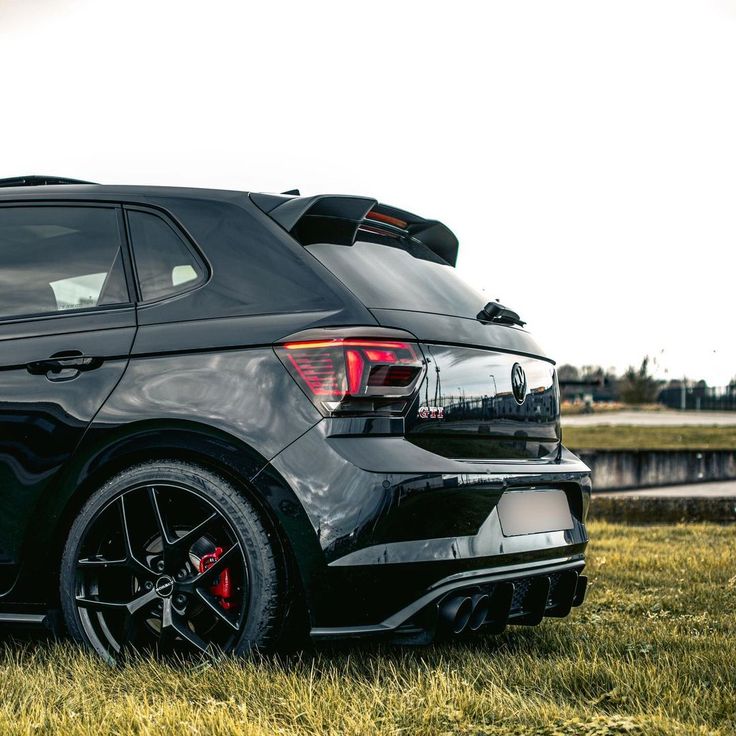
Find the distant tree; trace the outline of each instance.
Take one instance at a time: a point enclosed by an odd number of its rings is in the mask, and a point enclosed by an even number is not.
[[[580,367],[569,364],[562,364],[557,370],[562,392],[563,399],[570,400],[579,399],[584,395],[593,395],[595,401],[615,401],[619,399],[619,380],[614,367],[606,369],[598,365],[585,365]]]
[[[619,396],[618,386],[619,380],[614,368],[605,369],[601,366],[595,365],[581,367],[581,378],[594,386],[593,391],[597,400],[618,400]]]
[[[641,404],[655,402],[660,384],[649,372],[649,357],[645,356],[639,368],[630,366],[619,381],[620,394],[623,401],[628,404]]]
[[[572,381],[576,381],[580,380],[580,376],[579,369],[575,366],[568,364],[564,364],[559,366],[557,370],[558,378],[559,382]]]
[[[603,385],[606,374],[605,370],[601,366],[593,365],[586,365],[581,368],[581,378],[586,381]]]
[[[681,379],[677,378],[668,380],[665,386],[666,389],[682,389],[684,381],[685,383],[687,379]]]

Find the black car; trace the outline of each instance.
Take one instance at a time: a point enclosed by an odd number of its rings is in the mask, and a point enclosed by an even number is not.
[[[127,650],[244,652],[301,640],[379,635],[396,642],[428,642],[435,637],[501,631],[507,624],[536,625],[546,616],[563,617],[584,599],[585,520],[590,496],[589,468],[562,446],[555,367],[512,311],[476,293],[455,275],[458,241],[447,227],[365,197],[260,193],[138,186],[101,186],[50,176],[0,181],[0,621],[13,624],[60,623],[108,660]],[[488,278],[524,278],[520,271]]]

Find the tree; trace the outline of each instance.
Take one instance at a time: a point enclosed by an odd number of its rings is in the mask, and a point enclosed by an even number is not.
[[[650,403],[655,402],[659,387],[659,383],[654,377],[649,374],[649,356],[645,356],[639,368],[631,366],[627,369],[620,381],[620,392],[622,400],[628,404],[639,404]]]
[[[568,364],[564,364],[559,366],[557,370],[558,380],[562,383],[569,381],[578,381],[580,378],[578,367]]]

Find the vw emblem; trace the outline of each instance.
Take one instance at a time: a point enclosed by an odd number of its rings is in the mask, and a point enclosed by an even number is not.
[[[163,598],[170,597],[174,589],[174,581],[171,577],[164,575],[157,580],[155,584],[155,590],[158,595]]]
[[[525,400],[527,388],[527,381],[524,369],[519,363],[515,363],[512,367],[511,374],[511,380],[513,396],[519,405],[523,404]]]

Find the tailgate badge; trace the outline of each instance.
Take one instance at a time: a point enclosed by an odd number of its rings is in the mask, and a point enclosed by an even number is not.
[[[512,367],[511,374],[512,391],[516,402],[520,405],[524,403],[527,389],[527,381],[524,369],[519,363],[515,363]]]
[[[424,420],[429,419],[444,419],[444,407],[430,406],[420,406],[418,413],[419,418]]]

